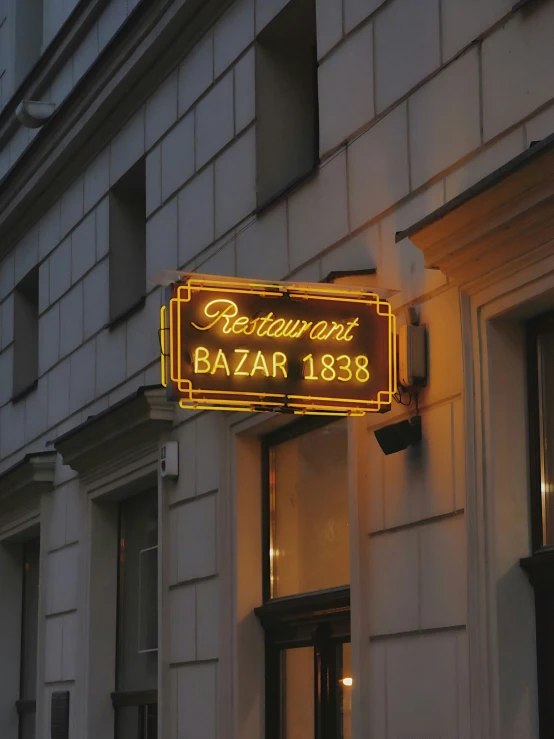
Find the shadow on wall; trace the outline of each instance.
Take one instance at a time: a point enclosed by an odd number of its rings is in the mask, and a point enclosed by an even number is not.
[[[263,707],[265,699],[264,688],[263,648],[264,640],[263,630],[253,611],[239,621],[237,633],[238,653],[246,664],[241,670],[239,666],[240,675],[239,684],[239,725],[250,728],[245,733],[249,736],[258,736],[263,729],[264,721]]]
[[[501,734],[504,739],[519,739],[523,737],[538,737],[538,710],[537,706],[535,626],[533,598],[533,590],[518,562],[497,582],[498,644],[510,645],[501,649],[499,655],[500,706],[503,723]]]

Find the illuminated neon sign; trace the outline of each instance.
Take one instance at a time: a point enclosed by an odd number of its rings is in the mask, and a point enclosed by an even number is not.
[[[322,284],[264,282],[193,274],[186,274],[181,281],[168,287],[166,303],[161,310],[162,383],[167,387],[169,399],[178,400],[182,408],[246,411],[272,411],[318,414],[360,414],[385,410],[391,404],[396,388],[396,333],[395,318],[389,303],[370,291]]]

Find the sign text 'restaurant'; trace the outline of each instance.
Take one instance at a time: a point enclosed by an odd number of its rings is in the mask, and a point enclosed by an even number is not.
[[[381,410],[389,404],[396,389],[395,321],[389,304],[370,292],[319,285],[253,282],[190,274],[169,289],[167,302],[161,312],[162,381],[168,388],[168,397],[179,400],[182,407],[239,410],[274,410],[301,413],[362,413]]]

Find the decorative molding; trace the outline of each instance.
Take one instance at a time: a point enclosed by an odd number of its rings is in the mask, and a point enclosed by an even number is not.
[[[554,549],[550,548],[539,552],[531,556],[520,560],[520,565],[527,575],[532,586],[537,589],[554,590]]]
[[[471,294],[505,278],[509,273],[544,257],[544,248],[552,250],[552,235],[554,231],[554,133],[504,165],[449,202],[406,230],[397,234],[396,242],[408,237],[424,254],[426,267],[440,269],[452,282]]]
[[[527,433],[525,418],[525,382],[508,382],[507,375],[519,366],[520,378],[526,373],[520,322],[551,308],[554,294],[554,255],[546,256],[542,248],[542,259],[490,282],[485,289],[470,295],[466,287],[460,292],[464,365],[467,548],[468,554],[468,629],[471,702],[470,733],[472,739],[504,739],[503,721],[509,711],[506,706],[514,697],[502,691],[501,662],[498,655],[513,652],[516,662],[518,646],[527,654],[532,654],[535,640],[532,612],[532,593],[517,565],[524,550],[508,565],[505,540],[501,542],[506,523],[513,527],[521,521],[521,507],[517,510],[512,495],[499,480],[499,471],[512,469],[514,474],[526,474],[516,454],[525,454]],[[528,694],[535,695],[534,672],[521,659],[518,685],[525,685]],[[532,702],[526,704],[521,720],[534,722],[536,709]],[[510,384],[510,424],[506,426],[505,387]],[[511,607],[507,608],[503,589],[509,571]],[[528,535],[520,531],[516,546],[531,546]],[[528,487],[517,479],[518,495],[524,495]],[[510,511],[508,516],[497,507],[507,501]],[[512,332],[519,331],[521,343],[517,343]],[[506,448],[517,450],[506,457]],[[519,638],[513,643],[514,632]]]
[[[0,540],[10,536],[25,528],[38,523],[40,516],[41,495],[52,490],[54,483],[57,454],[53,452],[40,452],[33,454],[28,454],[19,462],[0,475]]]
[[[170,430],[173,424],[175,406],[166,400],[166,390],[160,387],[144,387],[107,410],[88,419],[84,423],[53,441],[56,450],[63,456],[63,461],[79,474],[89,493],[98,495],[114,491],[156,471],[158,458],[158,448],[162,434]]]
[[[350,587],[342,587],[306,595],[304,594],[274,599],[254,609],[256,615],[266,630],[280,628],[285,624],[289,626],[298,626],[308,622],[311,629],[314,623],[332,621],[343,619],[350,620]]]
[[[45,489],[51,489],[54,482],[55,467],[57,454],[53,452],[38,452],[26,455],[24,458],[0,475],[0,499],[20,493],[23,489],[41,492]]]

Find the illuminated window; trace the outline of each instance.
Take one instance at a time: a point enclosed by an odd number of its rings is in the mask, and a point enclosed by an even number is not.
[[[38,266],[27,274],[17,286],[14,295],[14,353],[13,376],[13,400],[17,399],[35,386],[38,378],[38,345],[39,341],[38,326],[39,285],[38,274]],[[43,338],[48,341],[48,336]]]
[[[550,314],[528,324],[528,389],[530,474],[532,541],[533,555],[523,560],[522,565],[527,572],[535,592],[540,737],[554,736],[554,643],[554,314]]]
[[[324,734],[329,739],[350,739],[352,676],[350,664],[350,621],[347,424],[345,419],[332,422],[303,421],[267,437],[263,443],[264,495],[264,603],[256,612],[266,631],[266,723],[268,739],[316,739]]]
[[[347,445],[346,420],[340,420],[270,447],[269,454],[271,488],[270,495],[270,535],[271,597],[280,597],[349,585],[349,533],[347,488]]]
[[[23,547],[23,558],[21,640],[20,686],[20,699],[17,705],[19,716],[19,739],[34,739],[35,735],[36,690],[37,678],[37,639],[38,617],[39,581],[40,547],[40,540],[37,538],[25,543]]]
[[[315,0],[290,0],[283,9],[262,31],[257,38],[256,57],[257,182],[258,207],[265,205],[313,169],[317,162],[319,154],[317,63]]]
[[[109,312],[111,324],[117,322],[144,305],[146,289],[146,203],[145,162],[142,158],[112,187],[109,197]]]
[[[158,542],[157,491],[150,491],[125,500],[120,505],[120,526],[118,564],[118,607],[116,663],[116,691],[111,698],[116,711],[116,739],[155,739],[157,735],[158,624]]]

